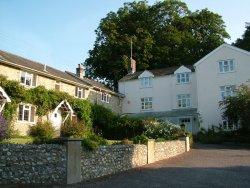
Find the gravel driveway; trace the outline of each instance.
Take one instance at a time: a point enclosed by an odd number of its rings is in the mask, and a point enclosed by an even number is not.
[[[247,149],[233,146],[202,145],[180,156],[167,160],[165,160],[136,169],[132,170],[116,175],[99,179],[93,182],[87,182],[69,187],[102,187],[107,188],[116,187],[114,188],[122,187],[126,188],[143,187],[187,187],[231,187],[250,188],[250,149]]]

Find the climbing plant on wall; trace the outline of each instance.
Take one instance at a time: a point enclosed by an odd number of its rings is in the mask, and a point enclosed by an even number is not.
[[[71,105],[76,114],[77,114],[78,118],[84,122],[86,126],[92,126],[91,113],[91,103],[87,100],[78,99],[69,95],[68,93],[51,90],[47,90],[44,86],[39,86],[34,88],[28,89],[21,85],[16,81],[7,80],[6,77],[0,75],[0,84],[4,89],[11,99],[11,103],[7,103],[4,110],[3,114],[6,119],[10,123],[17,112],[18,103],[23,102],[32,104],[36,106],[36,114],[40,117],[46,115],[55,108],[62,101],[66,99]]]

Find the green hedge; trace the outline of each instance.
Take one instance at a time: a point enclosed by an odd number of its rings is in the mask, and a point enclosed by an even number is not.
[[[104,138],[109,139],[121,140],[127,138],[129,139],[142,134],[144,131],[143,120],[126,116],[121,116],[114,113],[111,110],[104,107],[100,105],[94,104],[92,107],[92,115],[94,128],[95,132],[103,136]]]
[[[205,144],[220,144],[225,142],[244,143],[250,143],[250,132],[246,131],[244,130],[246,129],[241,129],[233,131],[222,131],[224,130],[217,128],[213,127],[207,130],[203,129],[199,132],[194,137],[195,142],[199,142]]]

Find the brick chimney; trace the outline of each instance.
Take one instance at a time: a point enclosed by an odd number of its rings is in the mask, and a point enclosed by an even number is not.
[[[85,75],[85,69],[83,65],[79,64],[78,63],[78,67],[76,69],[76,74],[79,78],[83,78]]]
[[[131,59],[131,74],[134,74],[136,71],[136,62],[132,57]]]

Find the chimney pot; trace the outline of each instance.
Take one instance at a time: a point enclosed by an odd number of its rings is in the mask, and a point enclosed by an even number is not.
[[[132,57],[131,59],[131,72],[133,75],[136,71],[136,62]]]
[[[43,71],[47,72],[47,68],[46,64],[44,64],[44,68]]]
[[[76,74],[79,78],[83,78],[85,75],[85,67],[83,65],[79,64],[78,63],[78,67],[76,69]]]

